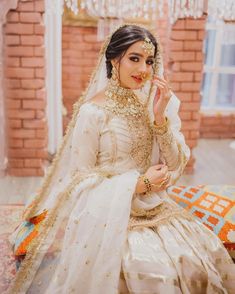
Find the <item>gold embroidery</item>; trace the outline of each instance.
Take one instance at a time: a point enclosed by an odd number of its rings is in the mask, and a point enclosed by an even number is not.
[[[106,103],[104,107],[107,111],[111,112],[115,115],[119,116],[125,119],[127,123],[131,138],[131,150],[130,154],[133,159],[136,163],[137,167],[145,170],[149,167],[150,163],[153,144],[153,133],[147,109],[139,100],[132,90],[123,88],[117,85],[113,85],[109,83],[108,87],[105,93],[106,97]]]
[[[177,217],[181,217],[185,219],[192,220],[194,219],[187,211],[181,208],[177,205],[172,203],[167,202],[163,202],[163,203],[150,210],[144,210],[144,209],[136,211],[131,210],[131,219],[130,217],[128,228],[131,230],[135,228],[145,227],[149,227],[153,228],[161,224],[168,222],[173,218]]]

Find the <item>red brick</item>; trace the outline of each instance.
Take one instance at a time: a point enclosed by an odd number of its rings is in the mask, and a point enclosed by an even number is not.
[[[205,35],[206,31],[204,30],[199,31],[197,32],[197,36],[198,40],[204,40],[205,39]]]
[[[193,139],[198,139],[199,137],[199,131],[197,130],[195,131],[190,131],[190,138]]]
[[[31,24],[24,24],[18,23],[17,25],[12,23],[7,23],[5,29],[6,34],[9,34],[24,35],[22,34],[27,35],[33,34],[34,30],[33,25]]]
[[[9,67],[19,67],[20,65],[20,58],[16,57],[9,57],[5,59],[5,65]]]
[[[20,37],[16,35],[6,35],[4,40],[6,45],[19,45],[20,43]]]
[[[34,10],[34,5],[33,1],[31,2],[19,2],[17,9],[17,11],[24,11],[22,12],[28,11],[33,12]]]
[[[69,62],[70,64],[66,66],[63,67],[63,73],[69,72],[67,73],[71,74],[79,74],[79,77],[83,72],[83,70],[80,66],[79,68],[80,62],[77,62],[79,61],[74,59],[74,64],[73,62],[69,60]]]
[[[206,116],[202,117],[202,124],[210,126],[212,125],[216,125],[220,123],[220,121],[217,117],[213,116]]]
[[[173,30],[171,34],[171,38],[174,40],[196,40],[197,38],[197,32],[195,31],[191,31],[177,30]]]
[[[174,74],[173,72],[171,79],[172,77],[172,81],[181,82],[189,81],[193,81],[193,73],[187,73],[179,72],[175,72]]]
[[[86,35],[85,33],[84,37],[84,41],[90,43],[97,43],[97,35]]]
[[[23,109],[34,109],[36,110],[41,109],[45,109],[46,105],[46,102],[42,100],[36,101],[38,100],[23,100]]]
[[[195,60],[195,53],[193,52],[184,51],[182,52],[171,52],[171,58],[175,61],[191,61]]]
[[[191,112],[187,111],[184,111],[179,113],[181,120],[190,120],[191,118]]]
[[[30,45],[35,46],[39,46],[44,44],[44,38],[41,36],[29,35],[31,36],[21,36],[21,44],[23,45],[32,46]]]
[[[190,29],[201,30],[205,29],[205,19],[186,19],[185,21],[185,25],[186,29]]]
[[[47,138],[48,132],[48,131],[46,128],[41,130],[36,130],[36,138],[43,138],[41,139]]]
[[[188,92],[189,93],[185,92],[177,92],[176,94],[179,99],[181,100],[179,101],[188,102],[192,100],[192,93]]]
[[[8,118],[18,119],[16,118],[23,119],[31,119],[35,117],[35,112],[32,110],[9,110],[7,111],[8,115]]]
[[[40,159],[25,159],[24,162],[25,167],[41,167],[42,165],[42,160]]]
[[[46,97],[46,91],[44,87],[43,89],[37,90],[36,91],[36,98],[39,99],[45,99]]]
[[[45,26],[41,24],[40,25],[36,24],[34,26],[34,33],[37,35],[44,35],[45,31]]]
[[[184,41],[184,48],[185,50],[194,51],[201,51],[203,46],[203,45],[202,41]]]
[[[37,119],[41,119],[45,117],[45,112],[41,110],[37,110],[36,113],[36,117]]]
[[[200,114],[197,110],[197,112],[192,112],[192,119],[195,120],[199,120],[200,118]]]
[[[19,168],[24,167],[24,160],[22,159],[9,159],[8,161],[10,168]]]
[[[5,79],[5,84],[6,88],[15,89],[17,89],[21,87],[21,81],[18,79]]]
[[[10,135],[11,138],[19,138],[23,139],[26,138],[24,139],[29,138],[34,138],[35,136],[35,132],[34,130],[30,130],[21,129],[17,130],[11,130]]]
[[[182,61],[181,66],[182,71],[193,72],[198,71],[202,71],[203,65],[201,62],[183,62]]]
[[[200,91],[201,85],[201,83],[196,83],[198,82],[191,83],[183,82],[181,85],[181,90],[183,91],[187,91],[196,92]]]
[[[43,167],[41,168],[37,168],[37,176],[43,177],[45,173],[44,172],[44,168]]]
[[[194,80],[197,82],[201,82],[202,80],[202,76],[203,78],[202,72],[198,73],[194,73]]]
[[[35,47],[34,50],[34,56],[40,56],[41,57],[45,55],[45,48],[43,47]]]
[[[196,102],[187,102],[189,103],[185,103],[181,104],[181,110],[184,111],[192,111],[190,110],[195,111],[199,111],[200,104]]]
[[[180,71],[180,62],[169,61],[168,66],[168,67],[171,73],[172,72],[176,72]]]
[[[44,58],[40,57],[26,57],[21,59],[22,67],[43,67],[45,65]]]
[[[22,126],[22,121],[20,120],[13,119],[9,119],[8,122],[8,126],[11,128],[21,128]]]
[[[45,10],[45,0],[40,0],[42,1],[35,1],[35,11],[42,12],[46,11]]]
[[[183,43],[184,45],[183,41],[176,41],[172,40],[171,42],[170,40],[170,47],[172,51],[182,51],[183,49]]]
[[[18,89],[16,90],[8,90],[6,94],[7,97],[17,99],[31,99],[35,98],[35,91],[33,90]]]
[[[184,122],[183,120],[182,125],[182,130],[198,130],[199,124],[197,121],[190,121]]]
[[[13,148],[22,148],[23,146],[23,139],[15,139],[9,138],[8,143],[8,147]]]
[[[11,176],[18,176],[22,177],[26,176],[24,177],[33,176],[38,176],[38,173],[36,168],[9,168],[8,173]]]
[[[9,154],[8,154],[10,158],[34,158],[36,155],[36,150],[34,149],[17,149],[9,148]]]
[[[36,150],[36,156],[37,158],[48,159],[48,152],[45,150]]]
[[[174,91],[179,91],[180,89],[180,83],[176,82],[171,82],[171,86]]]
[[[46,140],[44,139],[45,140],[41,139],[42,140],[38,139],[34,139],[32,140],[26,139],[28,140],[24,140],[24,147],[27,148],[32,148],[39,149],[45,147],[46,147]]]
[[[21,23],[40,23],[42,20],[41,14],[36,12],[21,12],[20,15],[20,19]]]
[[[36,78],[40,78],[44,79],[46,75],[45,68],[36,68],[35,73]]]
[[[20,109],[21,107],[21,101],[19,100],[7,99],[6,101],[6,105],[7,109]]]
[[[192,100],[196,102],[200,102],[201,100],[201,96],[200,92],[194,92],[193,95],[193,99]]]
[[[7,55],[10,56],[23,56],[21,57],[28,56],[33,56],[34,54],[34,48],[32,47],[18,46],[14,46],[16,47],[9,47],[6,52]]]
[[[33,119],[35,120],[24,120],[23,123],[23,128],[28,129],[40,129],[44,128],[46,123],[45,119],[43,120],[37,119]]]
[[[203,52],[196,52],[196,60],[199,61],[203,61],[204,60],[204,56]]]
[[[33,78],[34,76],[34,71],[33,69],[17,68],[10,68],[10,67],[6,69],[5,73],[7,78]]]
[[[23,78],[21,82],[22,84],[22,88],[27,89],[39,89],[44,87],[45,85],[45,81],[41,79],[24,79],[23,81]]]
[[[94,44],[96,43],[92,44],[92,50],[95,50],[93,51],[99,52],[101,48],[101,44],[100,43]]]
[[[232,120],[233,122],[232,116],[225,116],[221,117],[221,120],[222,124],[227,126],[228,125],[232,125]]]
[[[17,12],[9,11],[9,13],[7,15],[7,22],[12,23],[19,22],[19,13]]]

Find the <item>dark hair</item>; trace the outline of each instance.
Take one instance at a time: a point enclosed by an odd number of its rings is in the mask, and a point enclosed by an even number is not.
[[[147,36],[149,38],[155,47],[154,57],[156,56],[158,48],[156,40],[152,34],[146,29],[142,27],[135,25],[124,25],[114,32],[108,45],[105,53],[106,59],[107,78],[111,78],[112,74],[111,75],[112,67],[111,60],[116,59],[114,58],[119,58],[121,59],[124,55],[129,47],[133,44],[139,41],[143,41]]]

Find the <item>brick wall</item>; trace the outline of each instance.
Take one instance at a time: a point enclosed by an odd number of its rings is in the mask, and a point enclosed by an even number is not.
[[[192,150],[197,144],[199,136],[200,113],[199,115],[201,97],[200,96],[200,90],[202,78],[203,60],[203,55],[202,51],[203,47],[203,41],[205,34],[205,25],[206,19],[202,18],[197,20],[191,19],[184,19],[178,20],[172,28],[170,48],[170,64],[172,73],[171,78],[172,86],[176,94],[181,101],[180,116],[182,120],[182,130],[185,136],[187,143]],[[195,159],[192,154],[186,169],[186,172],[192,172]]]
[[[68,112],[68,114],[65,119],[64,124],[66,125],[68,122],[72,112],[72,106],[79,98],[81,94],[85,89],[87,85],[90,76],[97,62],[99,49],[100,51],[101,43],[97,42],[96,32],[96,28],[87,27],[67,26],[63,26],[62,44],[63,48],[62,53],[62,78],[63,98],[63,102]]]
[[[235,114],[234,114],[215,113],[217,114],[201,114],[200,135],[200,137],[205,138],[235,138]]]
[[[43,162],[47,157],[47,127],[45,109],[46,105],[45,96],[45,83],[44,26],[43,22],[44,4],[44,0],[25,1],[19,0],[17,9],[8,13],[7,17],[7,21],[4,27],[4,57],[5,63],[4,67],[5,81],[6,113],[8,132],[8,156],[9,160],[8,169],[8,174],[16,176],[38,176],[43,175]]]

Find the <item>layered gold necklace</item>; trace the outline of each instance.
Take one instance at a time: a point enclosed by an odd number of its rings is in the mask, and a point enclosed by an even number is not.
[[[145,171],[150,165],[153,143],[153,133],[148,112],[147,107],[140,102],[137,96],[131,89],[122,88],[120,85],[116,85],[109,83],[105,92],[106,100],[105,109],[111,112],[115,115],[120,117],[126,120],[129,131],[131,138],[131,150],[130,154],[133,159],[136,163],[137,167]]]

